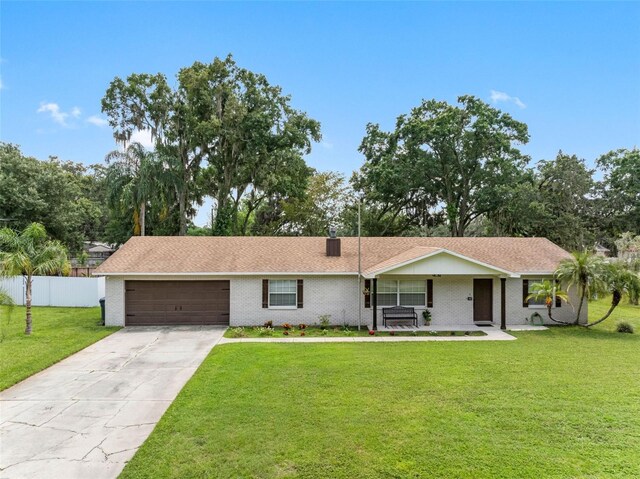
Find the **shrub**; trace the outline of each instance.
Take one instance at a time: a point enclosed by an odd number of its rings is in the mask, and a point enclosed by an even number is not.
[[[300,334],[300,336],[304,336],[307,334],[303,331],[301,331]]]
[[[306,324],[302,323],[301,322],[298,326],[300,330],[302,330],[306,328],[307,326]]]
[[[283,335],[289,335],[289,331],[288,330],[284,330],[283,333]]]
[[[288,323],[285,323],[281,326],[286,330],[292,329],[292,325]]]
[[[325,329],[325,330],[329,327],[331,315],[325,315],[327,314],[323,315],[322,315],[318,318],[321,329]]]
[[[259,336],[273,336],[274,332],[273,328],[269,327],[258,327],[260,328],[256,328],[256,330]]]
[[[625,321],[622,321],[616,324],[616,331],[620,333],[626,333],[633,334],[634,332],[634,328],[629,322]]]
[[[264,323],[264,328],[273,328],[273,321],[271,320],[269,320]]]
[[[431,311],[427,309],[425,309],[422,313],[423,318],[425,323],[429,323],[431,321],[432,317]]]
[[[389,334],[390,336],[394,336],[395,334],[395,332],[394,331],[390,331]]]
[[[371,336],[375,335],[375,330],[369,330],[369,335],[373,335]]]
[[[235,327],[230,330],[231,337],[234,338],[239,338],[246,337],[246,332],[244,328],[242,327]]]
[[[326,336],[328,336],[329,332],[329,330],[328,329],[324,329],[321,331],[321,335]]]

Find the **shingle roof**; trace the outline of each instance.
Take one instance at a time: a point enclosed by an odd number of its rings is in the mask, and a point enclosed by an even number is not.
[[[269,273],[358,273],[358,239],[353,237],[342,238],[342,255],[338,257],[326,257],[326,237],[170,237],[148,236],[132,238],[95,270],[94,274],[141,274],[230,273],[236,274]],[[389,260],[401,262],[422,256],[428,250],[445,249],[514,273],[537,273],[554,271],[561,260],[570,256],[567,252],[545,238],[487,238],[417,237],[362,237],[362,272]]]

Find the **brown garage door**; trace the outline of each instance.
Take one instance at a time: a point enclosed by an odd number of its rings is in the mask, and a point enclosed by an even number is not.
[[[125,281],[125,295],[126,325],[229,325],[229,308],[230,288],[229,281]]]

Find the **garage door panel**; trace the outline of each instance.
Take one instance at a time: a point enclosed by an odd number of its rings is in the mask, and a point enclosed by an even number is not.
[[[229,306],[230,292],[229,281],[219,281],[127,281],[125,286],[126,294],[126,325],[160,325],[183,324],[200,325],[204,324],[219,325],[229,325]]]

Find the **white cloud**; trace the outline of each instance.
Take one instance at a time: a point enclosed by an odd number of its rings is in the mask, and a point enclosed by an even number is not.
[[[36,111],[39,113],[49,113],[54,121],[66,127],[66,118],[68,117],[68,113],[61,112],[59,105],[55,103],[41,103],[40,108]]]
[[[518,97],[512,96],[504,92],[493,90],[491,90],[491,94],[490,96],[492,103],[496,104],[502,102],[511,102],[523,109],[527,107]]]
[[[4,87],[4,85],[2,81],[1,76],[0,77],[0,89],[1,91]]]
[[[86,119],[87,122],[94,125],[99,127],[103,127],[108,125],[108,121],[107,120],[96,115],[92,115]]]
[[[40,113],[48,113],[54,121],[60,125],[65,127],[69,126],[67,120],[70,116],[74,118],[78,118],[81,114],[81,110],[77,107],[73,107],[70,113],[62,111],[57,103],[48,103],[42,102],[37,112]]]
[[[152,138],[151,131],[145,129],[143,130],[137,130],[132,133],[129,143],[137,142],[146,148],[152,148],[155,146],[154,142]]]
[[[332,143],[324,141],[322,141],[319,145],[326,149],[333,149],[333,145],[334,146]]]

